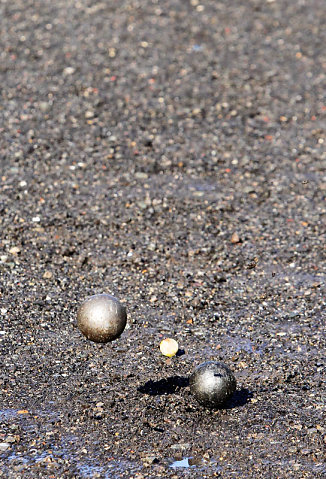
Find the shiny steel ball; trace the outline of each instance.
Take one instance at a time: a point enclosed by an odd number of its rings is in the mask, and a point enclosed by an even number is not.
[[[83,302],[78,310],[77,317],[77,323],[80,330],[89,340],[100,343],[105,343],[117,339],[122,333],[126,325],[127,320],[126,309],[116,298],[108,294],[98,294],[93,296],[92,296]]]
[[[217,408],[223,404],[226,400],[232,396],[236,389],[236,380],[230,368],[221,362],[209,361],[199,365],[190,376],[189,382],[191,391],[199,403],[208,408]]]

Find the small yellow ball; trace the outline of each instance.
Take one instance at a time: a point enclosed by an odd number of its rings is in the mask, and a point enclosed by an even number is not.
[[[168,357],[172,357],[175,356],[178,351],[178,344],[174,339],[170,338],[165,338],[167,339],[162,340],[160,344],[160,350],[163,355]]]

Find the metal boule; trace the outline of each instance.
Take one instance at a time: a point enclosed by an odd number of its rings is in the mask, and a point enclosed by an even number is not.
[[[105,343],[117,339],[122,333],[126,325],[127,319],[126,308],[120,303],[118,299],[108,294],[102,293],[90,297],[82,303],[77,312],[77,323],[80,330],[86,338],[92,341],[100,343]]]
[[[230,368],[222,362],[209,361],[201,364],[197,367],[191,375],[189,382],[191,391],[199,403],[206,407],[213,408],[217,408],[223,404],[228,399],[232,396],[236,389],[236,380]]]

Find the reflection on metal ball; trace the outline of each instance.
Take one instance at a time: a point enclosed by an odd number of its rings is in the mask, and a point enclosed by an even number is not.
[[[89,340],[100,343],[106,343],[114,340],[121,335],[126,325],[127,319],[126,309],[116,298],[108,294],[98,294],[93,296],[92,296],[83,302],[78,310],[77,317],[77,323],[80,330]]]
[[[190,381],[189,382],[191,391],[194,395],[199,403],[206,407],[213,408],[217,408],[223,404],[226,400],[232,396],[236,389],[236,380],[230,368],[221,362],[209,361],[204,363],[203,363],[196,368],[190,377]]]

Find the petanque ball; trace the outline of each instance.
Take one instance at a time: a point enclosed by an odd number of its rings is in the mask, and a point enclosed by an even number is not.
[[[191,391],[199,403],[208,408],[217,408],[223,404],[226,400],[232,396],[236,389],[236,380],[230,368],[221,362],[209,361],[201,364],[197,367],[191,375],[189,382]]]
[[[118,299],[108,294],[98,294],[90,297],[82,303],[78,310],[77,317],[77,323],[80,330],[86,338],[92,341],[100,343],[105,343],[117,339],[122,333],[126,325],[127,319],[126,310],[124,306],[120,303]]]

